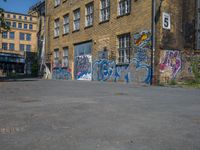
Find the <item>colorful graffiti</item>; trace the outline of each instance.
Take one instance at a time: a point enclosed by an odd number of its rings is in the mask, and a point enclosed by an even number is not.
[[[112,61],[105,59],[100,59],[102,60],[98,60],[94,62],[93,67],[93,80],[102,81],[106,81],[112,79],[113,79],[115,72],[116,65],[114,61]]]
[[[91,77],[92,75],[91,67],[92,63],[92,56],[90,55],[80,55],[82,56],[77,56],[75,59],[75,76],[77,80],[90,80],[93,78]]]
[[[168,51],[163,51],[162,55],[161,53],[160,68],[161,76],[166,76],[170,79],[175,79],[178,73],[181,69],[181,56],[179,51],[178,51],[166,50]]]
[[[135,52],[135,54],[133,58],[130,62],[129,64],[119,65],[117,65],[115,61],[111,61],[106,59],[101,59],[94,62],[93,67],[93,80],[102,81],[116,81],[114,82],[123,81],[128,83],[131,82],[140,82],[149,84],[151,80],[151,75],[150,58],[151,38],[151,32],[146,30],[138,33],[134,34],[133,39],[133,45]]]
[[[151,79],[151,70],[150,66],[141,63],[136,59],[134,58],[129,65],[117,65],[115,61],[111,61],[106,59],[98,60],[94,63],[93,68],[93,80],[100,81],[115,81],[113,82],[123,81],[127,83],[138,82],[149,84]]]
[[[133,38],[134,42],[133,40],[134,45],[133,46],[135,50],[135,59],[136,57],[138,61],[141,62],[148,62],[150,61],[150,57],[151,41],[151,32],[146,30],[147,31],[143,31],[139,33],[134,34]]]
[[[67,80],[71,80],[72,78],[71,73],[71,69],[64,68],[60,67],[57,67],[53,69],[52,74],[52,79],[58,79]]]

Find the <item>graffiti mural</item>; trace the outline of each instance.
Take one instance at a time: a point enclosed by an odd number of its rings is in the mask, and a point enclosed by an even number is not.
[[[168,51],[164,51],[161,53],[160,64],[160,68],[161,76],[168,77],[169,80],[174,79],[175,79],[177,75],[181,69],[181,56],[179,51],[166,50]]]
[[[135,59],[136,57],[139,62],[150,62],[150,57],[151,41],[151,32],[149,31],[142,31],[142,32],[134,34],[133,39],[133,44],[134,44],[133,46],[135,50]]]
[[[67,80],[71,80],[72,78],[71,73],[71,69],[64,68],[60,67],[57,67],[53,69],[52,72],[52,79],[58,79]]]
[[[151,79],[151,69],[148,65],[140,63],[137,59],[133,59],[129,65],[122,65],[118,66],[115,62],[116,61],[112,61],[105,59],[101,59],[103,60],[98,60],[94,63],[93,68],[93,80],[98,81],[115,81],[113,82],[123,81],[127,83],[138,82],[149,84]]]
[[[90,55],[80,55],[82,56],[77,56],[75,59],[75,76],[77,80],[91,80],[92,78],[92,72],[91,68],[92,64],[92,56]]]
[[[134,56],[131,60],[129,64],[119,65],[114,61],[113,61],[106,59],[101,59],[94,62],[93,67],[93,80],[102,81],[112,81],[116,82],[123,81],[127,83],[136,82],[149,84],[151,80],[151,71],[150,62],[151,36],[151,32],[146,30],[135,34],[133,36],[133,40]]]
[[[98,60],[94,62],[93,67],[93,80],[100,81],[105,81],[110,80],[114,78],[115,74],[116,65],[114,61],[112,61],[105,59],[100,59],[102,60]]]

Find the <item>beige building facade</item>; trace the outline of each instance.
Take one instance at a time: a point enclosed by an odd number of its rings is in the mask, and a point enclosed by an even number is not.
[[[31,72],[31,65],[33,57],[37,51],[37,41],[36,36],[37,24],[37,18],[34,16],[12,12],[5,12],[4,15],[6,22],[10,27],[10,31],[2,31],[2,33],[0,37],[0,68],[1,72],[6,73],[13,72],[30,74]]]

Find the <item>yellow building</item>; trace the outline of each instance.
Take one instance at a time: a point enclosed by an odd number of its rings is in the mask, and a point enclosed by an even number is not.
[[[36,55],[37,49],[37,39],[36,35],[37,25],[37,18],[34,16],[12,12],[5,12],[4,15],[6,22],[10,27],[10,31],[2,31],[2,33],[0,37],[0,71],[5,74],[11,72],[30,74],[31,74],[31,65],[33,61],[34,55]]]

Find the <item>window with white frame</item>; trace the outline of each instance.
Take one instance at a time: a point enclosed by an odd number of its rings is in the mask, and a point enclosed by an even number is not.
[[[60,5],[61,0],[54,0],[54,5],[55,7]]]
[[[63,17],[63,34],[65,34],[69,33],[69,15],[68,14],[64,16]]]
[[[100,11],[100,20],[101,22],[109,20],[110,16],[110,0],[101,0]]]
[[[91,3],[87,4],[86,7],[86,19],[85,17],[86,21],[85,19],[85,25],[86,27],[94,25],[93,24],[93,14],[94,6],[92,1]]]
[[[64,47],[63,50],[63,56],[62,63],[63,65],[61,66],[66,67],[68,67],[68,47]]]
[[[59,35],[59,25],[60,27],[59,23],[59,19],[56,19],[54,22],[54,37],[60,36]]]
[[[80,29],[80,9],[76,9],[75,11],[74,9],[74,26],[73,24],[74,28],[74,31],[76,31]]]
[[[119,0],[119,5],[118,12],[119,16],[125,15],[130,13],[131,9],[131,0]]]
[[[130,34],[124,34],[119,36],[118,35],[119,46],[118,50],[119,54],[119,63],[129,63],[130,57]]]
[[[59,49],[54,49],[54,64],[56,67],[59,66]]]

